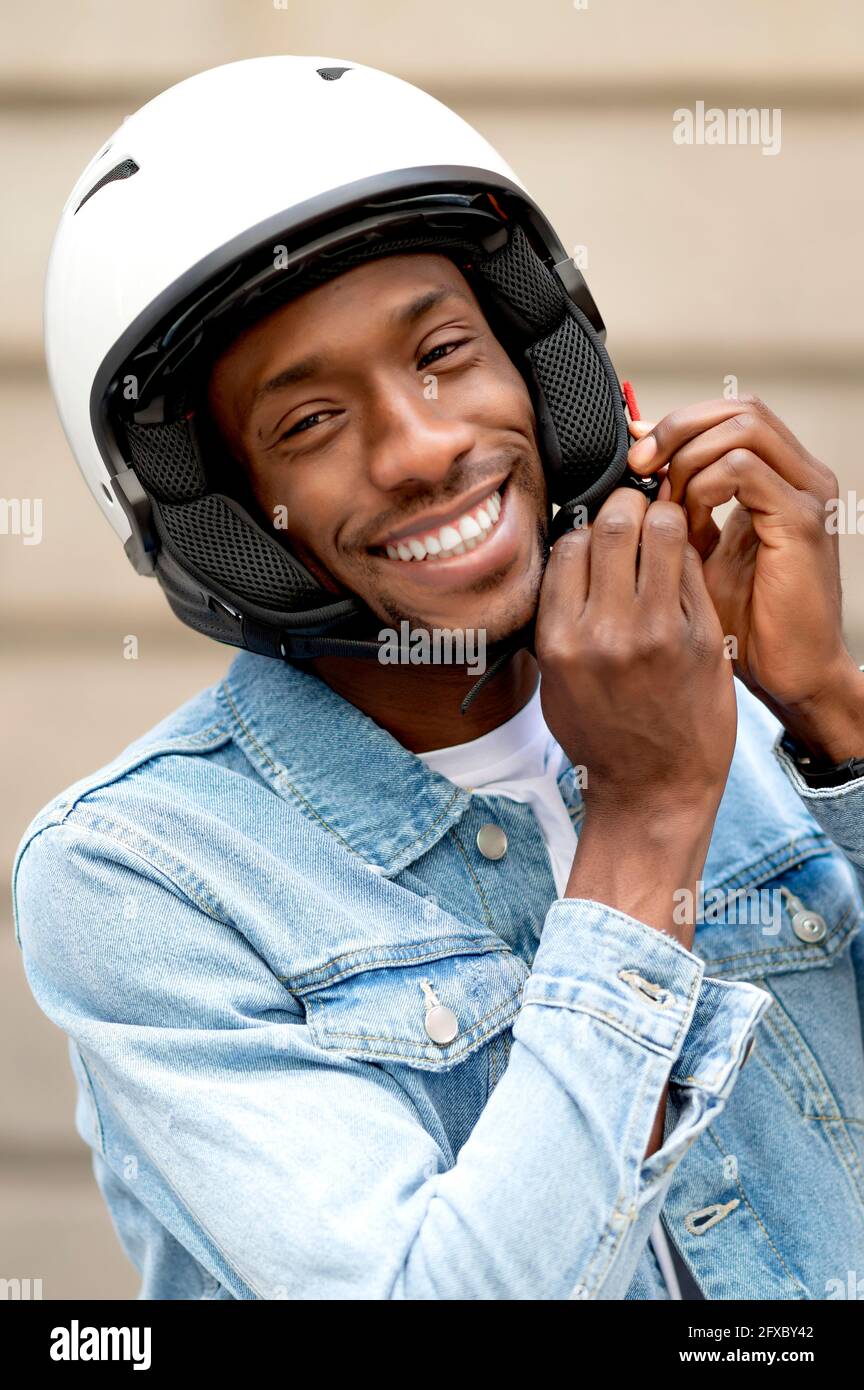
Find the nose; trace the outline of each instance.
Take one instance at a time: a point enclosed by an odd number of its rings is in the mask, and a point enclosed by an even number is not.
[[[367,455],[370,480],[380,491],[390,491],[410,482],[433,484],[444,480],[459,457],[470,452],[476,442],[476,429],[467,421],[445,415],[438,399],[426,399],[422,383],[396,384],[391,380],[381,384],[370,410]]]

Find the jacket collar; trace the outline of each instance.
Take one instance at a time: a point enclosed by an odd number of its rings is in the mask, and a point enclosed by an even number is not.
[[[463,817],[472,795],[432,769],[373,720],[334,691],[316,675],[291,664],[243,651],[234,660],[220,690],[236,736],[260,773],[279,795],[291,802],[353,852],[387,875],[396,874],[427,851]],[[558,775],[560,795],[578,831],[584,812],[577,770],[565,756]]]
[[[397,873],[431,848],[462,816],[471,800],[470,794],[430,768],[385,730],[311,672],[273,658],[243,651],[235,658],[219,691],[238,739],[258,771],[279,796],[293,804],[371,866],[388,875]]]

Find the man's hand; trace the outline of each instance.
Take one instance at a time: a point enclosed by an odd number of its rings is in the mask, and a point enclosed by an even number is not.
[[[542,582],[535,634],[535,652],[541,672],[541,701],[546,722],[574,764],[586,766],[585,816],[567,894],[603,902],[689,942],[693,930],[675,932],[671,923],[676,889],[693,888],[701,872],[734,749],[737,713],[731,662],[725,657],[722,629],[707,591],[698,554],[687,542],[686,515],[678,504],[659,500],[649,504],[635,489],[618,488],[605,500],[592,525],[564,534],[553,547]]]
[[[705,582],[726,637],[733,638],[734,671],[801,742],[835,762],[864,754],[864,678],[845,646],[842,634],[838,538],[828,527],[827,503],[837,496],[838,482],[831,470],[809,453],[776,415],[756,397],[747,395],[734,399],[703,402],[669,413],[659,423],[635,422],[631,430],[644,436],[631,447],[628,462],[633,470],[643,475],[666,469],[659,497],[683,504],[688,518],[689,538],[702,557]],[[712,519],[712,509],[735,498],[738,504],[721,530]]]

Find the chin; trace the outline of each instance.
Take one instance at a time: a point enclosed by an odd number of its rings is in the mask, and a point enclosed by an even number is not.
[[[529,603],[522,609],[517,610],[508,608],[507,615],[501,617],[500,622],[488,617],[485,621],[486,639],[487,645],[491,647],[510,639],[529,625],[532,621],[536,612],[536,603]]]
[[[392,606],[381,614],[380,599],[374,611],[381,616],[381,625],[396,626],[406,620],[413,630],[463,630],[483,631],[487,647],[505,641],[530,623],[536,611],[537,601],[536,591],[532,589],[513,596],[506,594],[472,596],[452,608],[443,606],[436,611],[427,610],[422,613],[409,611],[407,604],[399,604],[395,597]]]
[[[536,612],[544,566],[543,537],[539,527],[534,544],[521,547],[522,553],[515,557],[515,562],[479,578],[459,592],[421,593],[410,585],[381,584],[379,575],[364,573],[352,592],[376,618],[379,627],[398,627],[401,622],[408,622],[413,629],[430,631],[436,629],[484,631],[487,645],[502,642],[530,624]]]

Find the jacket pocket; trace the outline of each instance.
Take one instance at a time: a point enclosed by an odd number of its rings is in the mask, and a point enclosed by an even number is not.
[[[738,910],[728,908],[722,920],[697,927],[695,948],[706,962],[706,974],[756,983],[770,991],[774,1001],[761,1021],[735,1097],[753,1116],[770,1117],[768,1128],[756,1126],[758,1154],[747,1160],[751,1170],[786,1163],[809,1174],[820,1170],[822,1187],[833,1184],[837,1195],[852,1190],[857,1221],[864,1209],[864,1048],[854,945],[860,934],[864,911],[855,873],[844,854],[829,842],[800,847],[791,844],[769,875],[753,874],[746,888],[756,890],[738,898]]]
[[[703,920],[697,919],[693,950],[704,959],[707,974],[720,978],[756,981],[791,972],[804,972],[831,965],[862,927],[864,907],[855,874],[845,855],[828,841],[819,839],[800,846],[792,843],[765,861],[703,892]]]
[[[313,972],[311,979],[291,981],[287,986],[303,1003],[310,1035],[321,1048],[376,1062],[399,1062],[430,1071],[448,1071],[512,1025],[521,1005],[522,989],[530,972],[525,963],[497,938],[481,942],[462,937],[403,946],[365,949]]]

